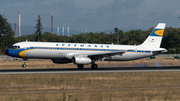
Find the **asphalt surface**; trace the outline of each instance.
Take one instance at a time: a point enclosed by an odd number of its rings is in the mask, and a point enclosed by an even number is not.
[[[164,66],[162,67],[112,67],[108,68],[100,67],[97,69],[86,68],[82,69],[74,68],[62,69],[56,68],[58,69],[16,69],[0,70],[0,75],[7,74],[52,74],[69,73],[122,73],[139,72],[173,72],[177,71],[180,72],[180,66]]]

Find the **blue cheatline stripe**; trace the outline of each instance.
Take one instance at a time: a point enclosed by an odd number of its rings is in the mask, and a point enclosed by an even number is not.
[[[132,52],[138,52],[147,53],[151,53],[151,51],[137,50],[138,51],[132,50],[124,50],[110,49],[100,49],[86,48],[67,48],[53,47],[31,47],[28,49],[40,49],[53,50],[80,50],[93,51],[108,51],[119,52],[123,51]]]

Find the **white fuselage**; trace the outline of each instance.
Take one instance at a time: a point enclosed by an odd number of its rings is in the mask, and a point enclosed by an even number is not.
[[[67,43],[49,42],[20,42],[13,45],[14,46],[20,46],[20,48],[18,49],[10,49],[9,55],[11,56],[23,58],[28,58],[47,59],[58,59],[63,58],[68,59],[72,59],[73,56],[78,55],[88,55],[105,53],[114,52],[121,52],[123,51],[126,52],[121,55],[116,55],[108,57],[103,58],[103,60],[108,61],[124,61],[131,60],[148,57],[154,55],[152,52],[157,51],[157,47],[156,49],[155,48],[132,45],[121,45],[103,44],[97,44],[79,43]],[[158,48],[161,50],[162,50],[162,48]]]

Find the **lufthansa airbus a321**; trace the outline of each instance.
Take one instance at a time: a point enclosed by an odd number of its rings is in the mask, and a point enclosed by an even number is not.
[[[139,59],[149,57],[163,53],[168,51],[165,49],[160,47],[161,42],[165,27],[166,23],[159,23],[145,41],[140,45],[123,45],[103,44],[98,44],[78,43],[69,43],[49,42],[19,42],[14,44],[9,48],[6,50],[6,54],[13,57],[22,58],[24,59],[24,63],[21,67],[26,67],[25,63],[27,59],[50,59],[55,63],[63,64],[64,63],[69,63],[74,62],[72,63],[76,64],[79,69],[83,69],[84,65],[91,64],[91,68],[94,69],[98,68],[98,65],[94,63],[96,62],[94,61],[126,61]]]

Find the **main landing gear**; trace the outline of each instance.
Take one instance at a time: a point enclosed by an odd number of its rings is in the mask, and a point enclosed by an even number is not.
[[[26,66],[26,61],[29,59],[22,59],[24,60],[24,64],[22,66],[24,69]]]
[[[91,69],[97,69],[98,67],[98,65],[96,64],[92,64],[91,67]],[[81,64],[77,65],[78,69],[83,69],[84,67],[84,65],[79,65]]]
[[[84,65],[77,65],[78,69],[83,69],[84,67]]]
[[[98,67],[98,65],[96,64],[92,64],[91,67],[93,69],[97,69]]]

